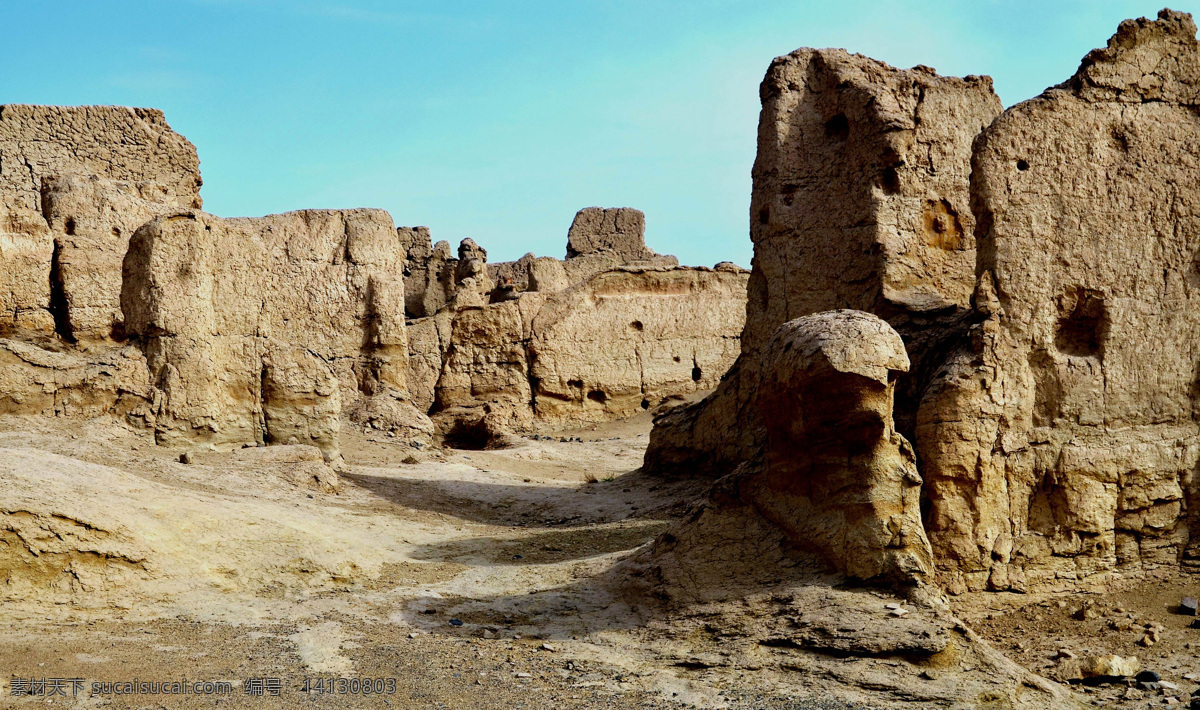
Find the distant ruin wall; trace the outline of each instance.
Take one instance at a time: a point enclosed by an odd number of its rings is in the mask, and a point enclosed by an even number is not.
[[[225,220],[191,210],[154,219],[136,232],[125,260],[122,302],[128,333],[142,344],[165,400],[155,428],[161,441],[198,440],[220,446],[247,443],[314,443],[330,454],[336,453],[341,413],[366,397],[406,390],[407,350],[403,318],[402,251],[389,215],[381,210],[305,211],[254,219]]]
[[[417,316],[442,303],[438,312],[409,320],[409,382],[415,405],[445,422],[486,411],[495,420],[520,431],[595,423],[646,412],[669,398],[711,389],[736,358],[744,316],[747,272],[729,263],[717,269],[679,267],[675,257],[657,255],[644,245],[644,215],[638,210],[589,208],[579,211],[569,234],[568,260],[528,255],[517,261],[486,265],[486,282],[479,267],[487,253],[472,242],[460,248],[459,259],[451,259],[447,242],[431,245],[428,230],[400,228],[402,239],[410,246],[405,282],[426,290],[422,299],[410,298],[410,316]]]

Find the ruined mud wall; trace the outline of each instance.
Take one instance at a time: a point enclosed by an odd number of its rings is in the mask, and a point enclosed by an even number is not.
[[[152,421],[154,393],[143,355],[135,348],[123,346],[124,328],[120,309],[121,265],[131,233],[149,218],[166,211],[200,206],[200,178],[195,147],[168,127],[160,111],[119,107],[57,107],[0,105],[0,363],[0,413],[72,416],[108,415],[143,422]]]
[[[754,402],[760,376],[759,351],[783,322],[808,314],[842,307],[863,310],[883,317],[904,336],[914,370],[898,392],[897,425],[910,435],[920,387],[938,361],[938,354],[962,332],[974,283],[974,224],[968,198],[971,142],[1002,110],[988,77],[942,78],[925,66],[900,71],[881,62],[840,50],[802,49],[773,61],[760,88],[762,103],[750,214],[750,234],[755,247],[741,357],[713,395],[703,402],[668,414],[656,423],[645,461],[650,470],[726,473],[762,446],[764,430]]]
[[[65,340],[120,340],[122,329],[119,313],[120,263],[133,230],[164,209],[201,207],[199,162],[194,145],[168,127],[160,110],[119,107],[65,107],[0,105],[0,263],[0,331],[50,334],[57,330]]]
[[[403,276],[404,251],[387,213],[373,210],[300,212],[257,219],[224,220],[200,212],[198,159],[194,147],[168,127],[159,111],[113,107],[0,107],[0,377],[0,413],[111,417],[154,428],[161,442],[181,445],[310,442],[336,457],[336,434],[343,421],[425,437],[433,426],[407,402]]]
[[[980,223],[978,309],[986,319],[975,331],[970,344],[951,361],[921,405],[917,440],[930,507],[926,522],[943,582],[951,591],[1023,589],[1047,584],[1068,585],[1090,576],[1192,559],[1188,520],[1195,510],[1196,472],[1200,456],[1197,374],[1200,370],[1200,194],[1193,167],[1200,163],[1200,57],[1191,16],[1164,10],[1157,20],[1124,21],[1105,49],[1092,51],[1072,79],[1006,111],[981,137],[973,160],[972,199]]]
[[[194,146],[168,126],[160,110],[109,106],[61,107],[50,106],[4,105],[0,107],[0,195],[7,207],[40,212],[42,182],[44,178],[68,175],[84,175],[135,183],[148,183],[143,189],[153,189],[165,196],[177,207],[197,208],[201,207],[199,160]]]
[[[892,414],[896,377],[909,368],[902,338],[880,318],[860,311],[834,310],[798,318],[783,325],[763,349],[764,393],[756,400],[767,427],[765,455],[738,468],[715,484],[710,494],[634,560],[643,568],[640,582],[664,598],[686,602],[734,598],[785,583],[801,583],[830,573],[857,580],[922,586],[933,574],[932,553],[922,527],[919,502],[920,483],[911,446],[894,429]]]
[[[480,261],[487,254],[472,242],[460,250],[460,259],[448,259],[449,244],[430,245],[429,233],[403,228],[399,231],[410,246],[406,282],[427,290],[424,299],[410,299],[410,317],[437,303],[445,304],[435,315],[409,320],[409,382],[415,404],[444,422],[491,412],[492,419],[518,430],[533,430],[604,421],[640,413],[659,405],[667,398],[712,389],[736,357],[743,320],[747,272],[729,263],[719,269],[681,268],[674,257],[658,255],[644,245],[644,215],[638,210],[587,208],[577,214],[568,235],[568,260],[528,255],[516,261],[485,265],[487,278],[480,287]],[[477,274],[468,281],[460,277],[464,273]]]
[[[164,399],[155,430],[161,443],[199,441],[219,446],[249,443],[314,443],[333,456],[342,413],[377,395],[403,400],[407,367],[403,312],[402,251],[389,215],[381,210],[305,211],[254,219],[222,219],[196,211],[179,212],[153,220],[135,233],[125,260],[122,304],[128,331],[144,349]]]

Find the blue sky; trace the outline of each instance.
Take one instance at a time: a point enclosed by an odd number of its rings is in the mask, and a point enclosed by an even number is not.
[[[429,225],[436,240],[472,237],[488,250],[491,262],[517,258],[528,251],[562,258],[571,217],[581,206],[634,206],[646,211],[648,245],[690,264],[708,265],[728,259],[749,267],[748,208],[758,106],[757,87],[771,58],[802,46],[843,47],[904,67],[926,63],[944,74],[990,74],[1004,103],[1011,106],[1070,76],[1087,50],[1104,44],[1122,18],[1155,15],[1163,2],[944,0],[938,2],[653,0],[592,2],[387,2],[373,0],[1,0],[0,103],[117,104],[160,107],[173,127],[197,145],[203,166],[205,209],[223,216],[258,215],[310,207],[383,207],[399,225]],[[1173,8],[1195,12],[1200,2],[1175,2]]]

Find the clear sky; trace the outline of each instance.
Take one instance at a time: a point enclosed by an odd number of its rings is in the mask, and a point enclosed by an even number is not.
[[[614,0],[385,2],[378,0],[0,0],[0,103],[119,104],[162,108],[172,126],[197,145],[202,163],[205,209],[223,216],[258,215],[312,207],[383,207],[399,225],[429,225],[435,240],[472,237],[488,250],[491,262],[517,258],[526,252],[563,257],[567,229],[577,209],[587,206],[634,206],[646,211],[648,245],[700,266],[728,259],[749,267],[748,210],[760,81],[771,58],[802,46],[847,48],[904,67],[925,63],[944,74],[990,74],[1004,103],[1011,106],[1070,76],[1087,50],[1104,44],[1123,18],[1156,15],[1161,2],[1058,0],[824,1]],[[1174,3],[1175,9],[1197,12],[1200,0]]]

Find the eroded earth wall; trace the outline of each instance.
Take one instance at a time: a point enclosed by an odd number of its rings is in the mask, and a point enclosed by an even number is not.
[[[1200,57],[1191,16],[1164,10],[1157,20],[1126,20],[1105,48],[1091,52],[1072,79],[1006,111],[979,139],[973,162],[972,198],[979,223],[977,307],[985,320],[937,379],[920,408],[917,441],[930,507],[926,523],[943,583],[953,591],[1061,585],[1113,571],[1176,563],[1196,556],[1189,543],[1200,448],[1198,408],[1200,361],[1200,192],[1194,174],[1200,159]]]
[[[380,210],[311,210],[253,219],[222,219],[195,210],[158,217],[137,231],[126,256],[122,303],[129,334],[141,342],[164,398],[156,429],[160,441],[198,440],[219,446],[246,443],[311,443],[335,455],[341,413],[377,395],[403,400],[407,370],[403,310],[402,251],[389,214]]]
[[[435,314],[409,320],[409,381],[414,403],[448,426],[456,420],[490,414],[493,421],[515,430],[536,430],[605,421],[644,412],[669,399],[713,388],[737,356],[744,321],[747,272],[729,263],[715,269],[680,267],[674,257],[658,255],[644,245],[644,214],[630,208],[586,208],[577,214],[568,236],[568,260],[527,255],[518,261],[487,265],[487,290],[480,290],[476,275],[485,252],[472,242],[462,246],[458,260],[449,258],[449,244],[431,245],[428,230],[400,228],[410,254],[406,283],[425,292],[424,298],[409,298],[409,315],[418,317],[435,304],[443,304]]]
[[[802,49],[773,61],[760,88],[762,104],[750,215],[750,233],[755,247],[741,357],[715,393],[702,403],[674,411],[657,422],[645,460],[650,470],[725,473],[762,447],[764,429],[754,403],[760,375],[759,351],[784,321],[829,309],[852,308],[880,315],[902,334],[914,369],[898,393],[897,425],[909,435],[918,390],[938,352],[962,330],[974,282],[975,257],[974,224],[967,194],[973,138],[1002,110],[988,77],[942,78],[925,66],[900,71],[881,62],[840,50]]]

